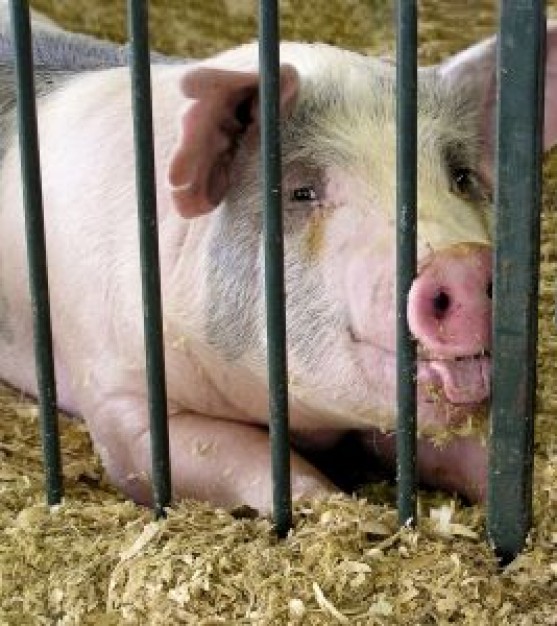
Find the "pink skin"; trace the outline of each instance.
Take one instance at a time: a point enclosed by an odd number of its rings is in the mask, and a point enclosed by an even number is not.
[[[248,220],[236,222],[246,229],[236,233],[228,218],[252,216],[259,205],[257,179],[258,107],[253,45],[197,65],[153,66],[155,139],[170,438],[174,498],[195,497],[229,508],[246,502],[266,514],[271,506],[264,326],[261,300],[242,302],[244,293],[261,278],[260,241],[248,239],[259,228]],[[83,415],[113,482],[141,503],[150,501],[150,462],[133,169],[133,151],[127,69],[123,68],[81,75],[39,104],[39,116],[54,345],[61,407]],[[326,163],[323,197],[302,209],[289,198],[292,190],[317,180],[308,179],[311,168],[295,160],[286,166],[285,206],[292,228],[286,242],[292,439],[301,447],[331,447],[347,431],[358,430],[373,454],[389,465],[395,457],[391,437],[371,437],[384,423],[392,429],[394,408],[394,249],[387,236],[393,232],[391,211],[394,184],[387,176],[370,189],[366,151],[356,160],[365,170]],[[421,272],[412,289],[408,313],[410,325],[421,343],[420,386],[420,420],[439,427],[460,420],[487,398],[487,361],[474,357],[489,348],[489,254],[485,248],[470,247],[466,255],[454,245],[468,240],[463,233],[447,233],[436,242],[434,255],[422,261]],[[35,394],[31,310],[28,293],[17,150],[9,146],[0,168],[0,379]],[[391,70],[374,61],[329,48],[287,44],[283,48],[281,111],[284,119],[293,112],[304,85],[323,82],[330,93],[341,79],[360,105],[368,105],[370,76]],[[439,450],[423,438],[419,463],[422,480],[481,498],[485,483],[485,451],[478,440],[463,438]],[[335,486],[296,451],[291,461],[294,498],[332,492]],[[462,68],[478,68],[476,54],[464,54],[437,70],[460,84]],[[366,133],[384,128],[361,115],[355,119],[364,128],[350,140],[369,149]],[[433,177],[445,203],[455,202],[441,166]],[[548,68],[555,65],[557,42],[550,30]],[[552,101],[557,81],[552,69],[545,84]],[[555,117],[548,114],[549,145],[555,141]],[[470,216],[477,210],[461,200],[459,207]],[[431,386],[439,391],[439,401],[432,403]],[[448,304],[437,298],[441,290],[450,296]],[[347,133],[345,128],[335,136],[340,143]],[[245,326],[229,330],[240,319]]]

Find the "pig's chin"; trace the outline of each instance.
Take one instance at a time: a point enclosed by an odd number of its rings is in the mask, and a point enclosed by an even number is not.
[[[421,358],[418,363],[418,384],[423,388],[430,390],[430,395],[435,395],[436,392],[442,392],[448,402],[455,405],[473,405],[480,404],[488,400],[490,392],[491,357],[487,354],[479,354],[470,356],[459,356],[452,358]]]

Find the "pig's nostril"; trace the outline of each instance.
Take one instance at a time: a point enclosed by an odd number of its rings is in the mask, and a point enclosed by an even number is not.
[[[487,296],[491,301],[492,297],[492,281],[489,281],[486,291]]]
[[[434,314],[437,319],[442,318],[449,308],[451,303],[451,300],[448,294],[444,291],[440,291],[433,299]]]

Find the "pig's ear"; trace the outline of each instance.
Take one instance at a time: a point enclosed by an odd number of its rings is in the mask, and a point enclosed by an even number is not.
[[[494,36],[475,45],[452,57],[436,68],[443,81],[457,89],[465,85],[477,88],[480,101],[480,129],[483,141],[483,151],[480,167],[490,180],[494,154],[496,93],[496,70],[497,42]],[[545,94],[544,149],[549,150],[557,141],[557,22],[549,22],[547,26],[547,38]]]
[[[182,116],[179,137],[169,164],[168,179],[172,200],[177,211],[184,217],[194,217],[210,211],[222,201],[229,188],[231,165],[236,154],[240,137],[249,132],[257,132],[259,125],[259,100],[258,96],[259,76],[257,72],[232,71],[207,67],[198,67],[187,73],[182,82],[182,91],[186,97],[192,99]],[[298,92],[299,80],[297,71],[291,65],[282,65],[280,75],[280,104],[282,116],[286,116],[293,106]]]
[[[487,183],[491,184],[493,177],[494,142],[496,93],[496,68],[497,42],[494,36],[462,51],[441,64],[436,69],[446,85],[454,92],[471,91],[478,100],[479,111],[478,128],[481,138],[481,152],[478,165],[480,173]]]

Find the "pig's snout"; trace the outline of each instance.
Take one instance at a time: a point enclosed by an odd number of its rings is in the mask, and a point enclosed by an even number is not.
[[[432,254],[424,263],[410,290],[407,313],[410,330],[425,351],[434,358],[456,358],[484,353],[491,345],[492,265],[490,246],[478,244],[459,244]]]

